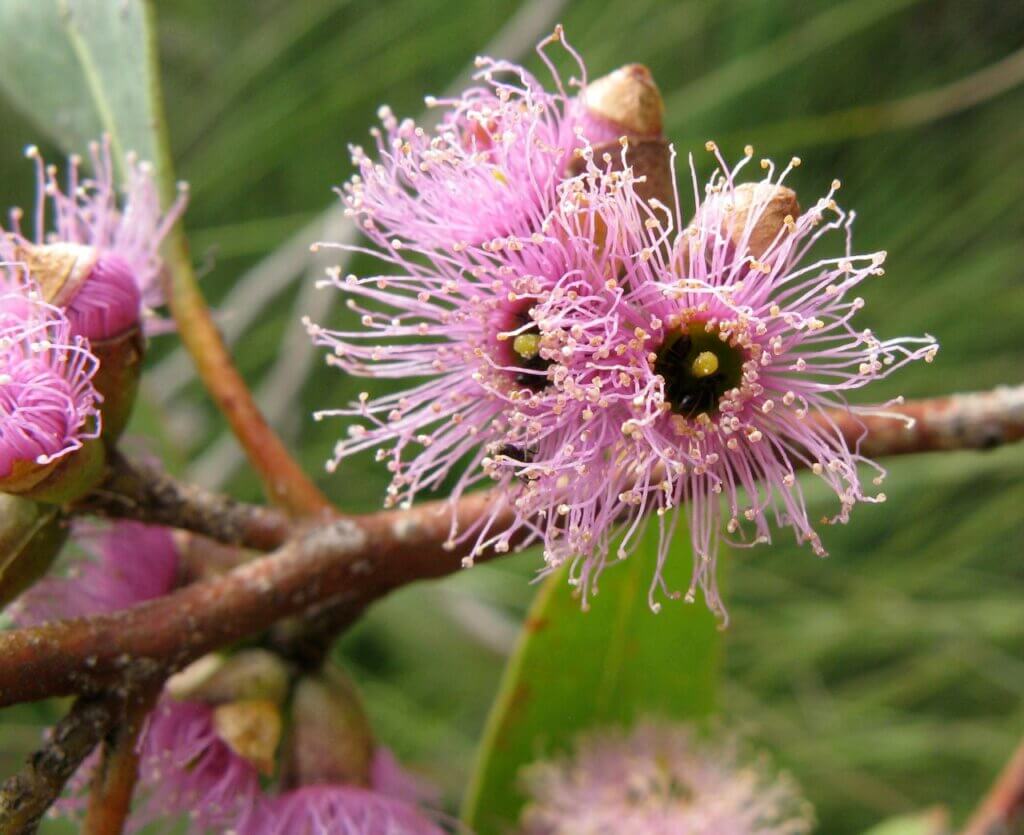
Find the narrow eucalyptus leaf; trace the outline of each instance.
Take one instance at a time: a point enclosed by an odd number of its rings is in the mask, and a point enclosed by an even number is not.
[[[577,733],[596,726],[628,724],[646,716],[699,720],[714,710],[720,655],[720,631],[713,615],[701,604],[666,599],[656,615],[648,606],[647,589],[655,567],[657,534],[656,521],[648,530],[642,545],[627,562],[609,567],[588,610],[583,612],[563,569],[544,581],[526,618],[517,647],[509,661],[487,725],[463,809],[463,821],[478,835],[497,835],[512,830],[524,800],[519,790],[518,771],[527,763],[566,749]],[[686,589],[690,578],[689,534],[682,532],[663,571],[669,589]]]
[[[160,129],[161,119],[149,6],[141,0],[6,0],[0,4],[0,90],[51,139],[68,151],[82,151],[103,133],[110,134],[118,160],[130,150],[142,158],[162,164]]]

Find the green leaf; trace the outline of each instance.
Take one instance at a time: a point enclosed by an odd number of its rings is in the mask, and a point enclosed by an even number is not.
[[[118,165],[129,150],[161,166],[167,177],[165,146],[161,133],[162,117],[149,6],[141,0],[5,0],[0,5],[0,88],[46,135],[68,151],[81,151],[104,133],[110,136]]]
[[[924,812],[890,819],[870,829],[865,835],[947,835],[950,831],[948,824],[948,815],[944,809],[937,808]]]
[[[0,494],[0,611],[47,572],[67,537],[67,527],[60,521],[57,508],[39,504],[17,496]]]
[[[720,648],[718,623],[702,602],[665,601],[657,615],[648,608],[647,590],[654,571],[658,527],[651,524],[638,551],[627,562],[611,566],[601,579],[600,594],[591,600],[589,611],[582,611],[564,569],[545,579],[527,616],[517,646],[509,662],[492,709],[463,808],[463,820],[478,835],[505,833],[516,821],[524,800],[517,788],[517,774],[522,765],[567,749],[578,732],[597,726],[626,724],[649,715],[688,719],[706,717],[715,707]],[[689,547],[681,535],[663,572],[669,589],[687,589],[690,570]]]

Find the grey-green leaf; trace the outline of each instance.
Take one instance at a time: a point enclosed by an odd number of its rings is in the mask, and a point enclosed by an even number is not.
[[[511,830],[525,801],[517,785],[519,768],[535,759],[564,751],[580,731],[604,725],[621,725],[646,716],[693,719],[707,716],[715,707],[720,648],[718,623],[702,602],[665,601],[657,615],[648,608],[647,588],[655,568],[656,523],[650,525],[640,549],[624,564],[612,565],[602,577],[600,593],[583,612],[563,569],[544,581],[527,617],[517,647],[508,664],[492,710],[463,809],[463,820],[477,835],[499,835]],[[676,543],[664,571],[668,588],[685,590],[689,582],[690,558],[685,532]]]
[[[943,808],[936,808],[927,811],[890,819],[879,824],[868,831],[863,835],[947,835],[951,831],[949,827],[948,813]]]
[[[0,5],[0,90],[51,139],[68,151],[81,151],[104,133],[110,135],[117,160],[130,150],[140,157],[163,165],[159,128],[161,116],[149,6],[142,0],[4,0]]]

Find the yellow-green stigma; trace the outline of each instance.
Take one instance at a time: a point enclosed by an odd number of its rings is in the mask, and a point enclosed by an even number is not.
[[[719,361],[717,355],[710,351],[701,351],[691,365],[691,372],[695,378],[705,378],[715,374],[719,368]]]
[[[515,382],[520,386],[539,393],[548,385],[547,370],[551,363],[547,358],[541,356],[542,338],[538,325],[530,319],[527,311],[520,311],[514,315],[514,325],[522,330],[511,340],[511,364],[521,369],[514,376]]]
[[[530,360],[538,356],[540,349],[541,338],[539,333],[522,333],[515,337],[512,344],[512,348],[516,355],[524,360]]]
[[[721,340],[717,329],[707,330],[702,323],[696,323],[690,327],[668,335],[658,351],[654,369],[665,381],[665,399],[675,413],[691,418],[714,412],[725,392],[739,385],[742,376],[743,352]]]

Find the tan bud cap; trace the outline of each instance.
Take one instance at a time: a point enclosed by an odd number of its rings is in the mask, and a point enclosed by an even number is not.
[[[274,773],[275,755],[282,733],[282,720],[280,710],[273,701],[261,699],[235,701],[214,708],[213,721],[215,731],[234,753],[250,762],[262,774],[269,775]]]
[[[265,650],[254,648],[239,651],[228,656],[213,654],[204,656],[169,679],[167,685],[168,692],[176,699],[201,701],[209,704],[227,703],[242,700],[265,700],[277,704],[283,703],[288,692],[290,674],[287,665],[275,654]]]
[[[628,64],[588,84],[583,94],[583,103],[592,114],[621,126],[624,134],[648,136],[661,135],[663,128],[664,102],[649,70],[641,64]]]
[[[45,301],[56,306],[63,306],[69,303],[89,276],[98,259],[98,253],[95,248],[77,244],[60,242],[52,244],[22,244],[14,248],[16,260],[25,264],[31,276],[41,289]]]
[[[759,212],[750,231],[747,248],[755,258],[760,258],[779,235],[786,223],[786,218],[796,219],[801,211],[795,192],[791,188],[771,183],[761,182],[757,183],[744,183],[735,187],[732,198],[732,211],[724,226],[731,239],[738,245],[742,239],[752,212]]]

